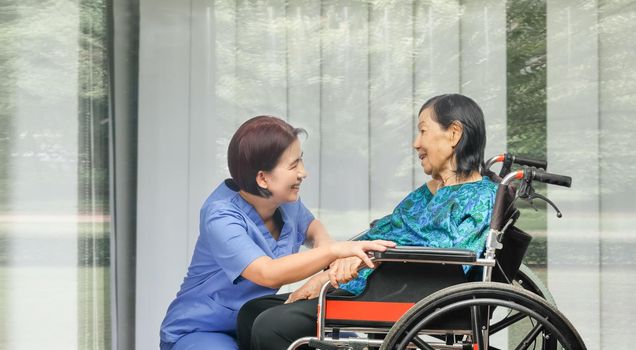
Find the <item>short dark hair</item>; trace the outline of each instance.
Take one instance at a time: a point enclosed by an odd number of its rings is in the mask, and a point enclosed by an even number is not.
[[[480,171],[483,166],[486,141],[486,134],[484,118],[482,110],[476,102],[470,98],[460,94],[445,94],[431,98],[423,104],[418,115],[422,113],[426,108],[432,107],[432,119],[440,124],[443,130],[447,130],[453,122],[457,122],[461,123],[463,130],[462,136],[455,148],[455,156],[457,168],[455,171],[457,175],[464,176],[469,176],[472,171]]]
[[[275,168],[282,154],[297,138],[300,133],[306,134],[305,129],[295,128],[283,120],[273,116],[264,115],[251,118],[242,124],[233,135],[228,147],[228,166],[232,179],[240,189],[255,195],[267,198],[272,195],[270,191],[259,186],[256,181],[256,176],[259,171],[270,171]]]

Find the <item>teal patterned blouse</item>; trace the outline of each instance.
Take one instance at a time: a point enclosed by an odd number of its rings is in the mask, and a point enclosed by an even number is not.
[[[423,246],[439,248],[455,248],[470,249],[480,256],[484,249],[497,187],[489,178],[483,177],[480,181],[448,186],[439,189],[435,195],[431,193],[426,184],[412,192],[394,209],[393,213],[378,220],[375,224],[361,239],[366,240],[384,239],[396,242],[398,246]],[[359,272],[359,277],[339,287],[355,295],[359,295],[364,289],[366,285],[366,280],[373,270],[366,268]],[[464,272],[468,271],[471,266],[464,266]]]

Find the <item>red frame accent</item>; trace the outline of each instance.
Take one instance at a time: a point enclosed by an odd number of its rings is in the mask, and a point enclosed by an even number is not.
[[[336,320],[370,321],[391,322],[395,322],[409,309],[415,304],[413,303],[391,302],[377,302],[355,301],[327,300],[325,308],[325,313],[326,319]]]

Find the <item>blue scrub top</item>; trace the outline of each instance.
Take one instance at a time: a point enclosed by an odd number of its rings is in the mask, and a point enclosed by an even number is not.
[[[226,180],[215,189],[205,202],[200,211],[200,232],[187,274],[175,299],[170,305],[160,331],[161,342],[173,343],[186,334],[199,331],[233,333],[236,329],[236,320],[238,311],[245,302],[264,295],[273,294],[278,290],[260,286],[244,278],[240,275],[246,267],[258,257],[265,256],[276,258],[296,253],[305,240],[307,228],[314,219],[313,214],[299,201],[283,204],[279,208],[283,223],[278,241],[274,240],[264,223],[252,205],[244,200],[231,180]]]

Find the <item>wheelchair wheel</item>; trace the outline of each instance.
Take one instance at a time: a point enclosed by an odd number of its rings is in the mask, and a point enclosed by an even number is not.
[[[521,264],[518,271],[513,283],[542,297],[549,303],[554,306],[557,306],[553,296],[543,282],[529,267],[524,264]]]
[[[414,346],[420,349],[451,348],[486,349],[586,349],[578,333],[566,318],[553,306],[537,295],[524,289],[506,284],[490,282],[472,282],[449,287],[430,295],[416,304],[403,315],[387,334],[380,350],[406,349]],[[457,313],[470,316],[472,329],[462,330],[442,328],[441,330],[431,326],[437,321]],[[433,328],[438,330],[434,337],[427,336]],[[439,344],[440,338],[445,340]]]

